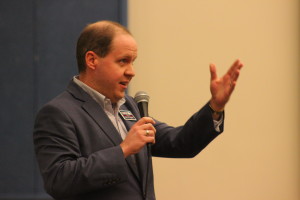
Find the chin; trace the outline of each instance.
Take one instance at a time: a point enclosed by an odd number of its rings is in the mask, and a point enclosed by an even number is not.
[[[123,95],[119,95],[114,98],[114,102],[115,101],[114,103],[118,102],[120,100],[123,98],[124,98],[125,94],[125,92]]]
[[[125,91],[121,93],[120,92],[119,98],[120,96],[120,99],[124,97],[125,95]]]

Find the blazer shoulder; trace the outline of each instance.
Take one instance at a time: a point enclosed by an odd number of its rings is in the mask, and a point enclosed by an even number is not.
[[[75,104],[80,104],[80,105],[84,102],[89,100],[89,95],[81,88],[75,83],[71,80],[68,85],[65,91],[64,91],[42,106],[41,109],[45,107],[57,107],[62,108],[71,106]]]

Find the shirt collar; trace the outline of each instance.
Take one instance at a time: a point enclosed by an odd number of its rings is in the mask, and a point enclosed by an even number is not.
[[[110,99],[109,99],[102,94],[90,87],[78,79],[79,76],[78,75],[73,77],[73,81],[79,86],[86,92],[98,103],[99,103],[102,108],[106,110],[110,110],[110,108],[113,109],[113,107]],[[125,98],[123,98],[119,100],[114,108],[115,109],[119,110],[119,107],[125,103],[126,102]]]

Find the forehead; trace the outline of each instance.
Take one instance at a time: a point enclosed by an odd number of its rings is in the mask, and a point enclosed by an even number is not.
[[[137,44],[135,40],[131,35],[123,33],[118,33],[114,38],[112,42],[112,51],[123,51],[127,50],[130,51],[137,52]]]

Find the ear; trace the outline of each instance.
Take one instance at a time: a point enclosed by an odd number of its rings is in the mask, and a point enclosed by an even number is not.
[[[85,55],[85,60],[87,67],[88,68],[93,70],[96,69],[96,66],[98,62],[99,57],[98,56],[95,52],[92,51],[88,51]]]

